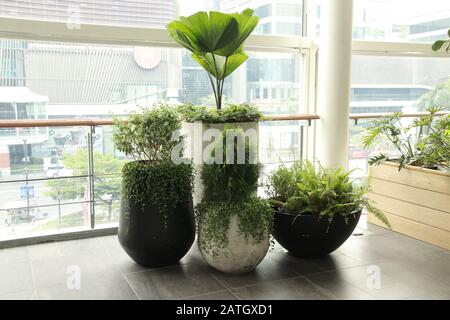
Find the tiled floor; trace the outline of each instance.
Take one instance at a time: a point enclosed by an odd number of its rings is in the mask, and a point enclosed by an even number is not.
[[[384,229],[369,225],[362,236],[353,236],[339,249],[326,258],[311,260],[302,260],[289,255],[281,248],[275,247],[253,273],[238,276],[222,274],[205,265],[195,244],[179,265],[156,269],[146,269],[137,265],[122,251],[115,236],[103,237],[38,245],[0,250],[0,299],[450,299],[450,252]],[[76,274],[81,274],[78,283]]]

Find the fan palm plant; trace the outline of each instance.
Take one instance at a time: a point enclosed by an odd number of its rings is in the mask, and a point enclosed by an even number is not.
[[[192,53],[193,59],[197,61],[201,67],[207,71],[213,90],[217,109],[221,110],[224,81],[227,76],[228,76],[249,58],[243,48],[243,43],[254,29],[259,22],[259,18],[253,15],[253,10],[247,9],[240,13],[227,14],[213,11],[207,12],[199,12],[187,17],[182,16],[168,24],[167,27],[170,36],[178,43]]]

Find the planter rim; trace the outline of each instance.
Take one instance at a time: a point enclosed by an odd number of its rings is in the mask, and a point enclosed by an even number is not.
[[[291,216],[302,216],[300,217],[307,216],[312,216],[317,217],[317,216],[321,217],[317,214],[307,214],[297,213],[281,210],[274,208],[273,210],[277,213],[278,213]],[[349,214],[357,214],[362,212],[362,209],[359,209],[349,212]]]
[[[405,168],[402,170],[410,170],[419,171],[423,172],[437,175],[441,175],[449,177],[450,176],[450,172],[448,172],[421,167],[409,165],[405,165]],[[379,165],[372,165],[369,167],[374,167],[386,165],[391,166],[397,167],[398,169],[399,164],[395,162],[391,161],[385,161],[385,162]]]
[[[263,119],[258,119],[260,120],[252,121],[238,121],[220,122],[211,122],[196,120],[198,121],[192,121],[182,120],[182,122],[192,124],[196,123],[207,124],[234,124],[251,123],[258,123],[263,121]]]

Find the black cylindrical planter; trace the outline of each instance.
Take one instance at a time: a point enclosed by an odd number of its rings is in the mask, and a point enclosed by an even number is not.
[[[169,214],[164,225],[162,215],[155,204],[148,201],[144,210],[139,206],[128,199],[122,199],[118,235],[120,244],[130,257],[137,263],[146,267],[158,267],[165,266],[177,263],[188,251],[192,245],[195,237],[195,225],[192,200],[190,193],[185,200],[176,207],[174,211]]]
[[[311,258],[324,256],[334,251],[345,242],[355,229],[361,215],[361,211],[356,211],[348,216],[346,222],[344,217],[340,216],[334,216],[331,223],[325,218],[321,218],[317,215],[300,215],[276,210],[274,216],[274,231],[273,236],[289,253],[295,256],[305,258]]]

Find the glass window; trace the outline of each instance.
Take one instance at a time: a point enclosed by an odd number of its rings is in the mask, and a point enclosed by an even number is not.
[[[283,16],[292,17],[290,16],[297,17],[301,17],[302,13],[302,4],[300,3],[290,3],[278,2],[276,8],[276,12],[277,16]]]
[[[16,104],[17,108],[17,118],[20,119],[35,119],[35,111],[34,104],[32,103],[18,103]]]
[[[354,55],[352,61],[351,95],[350,108],[350,113],[375,113],[412,112],[423,111],[430,106],[443,106],[450,111],[450,59],[442,58],[366,56]],[[352,124],[350,128],[350,137],[349,168],[360,168],[355,174],[366,175],[368,168],[368,159],[374,150],[365,150],[362,146],[362,141],[368,121],[360,120],[357,125]],[[386,146],[379,146],[376,151],[391,152]]]
[[[11,120],[16,119],[16,116],[14,107],[12,103],[0,103],[0,119],[3,120]]]
[[[254,8],[254,14],[260,18],[266,18],[271,16],[272,14],[272,5],[270,4],[268,4],[263,6]]]
[[[299,35],[301,32],[301,25],[300,23],[290,22],[277,22],[276,25],[277,34],[282,35]]]
[[[388,41],[403,42],[420,42],[431,43],[439,39],[446,38],[447,31],[450,26],[450,1],[440,0],[431,0],[427,1],[419,0],[355,0],[353,14],[353,39],[362,40]],[[323,0],[317,0],[318,8],[317,14],[318,20],[317,34],[319,33],[320,25],[320,7]]]
[[[259,23],[255,29],[254,32],[256,34],[261,34],[265,35],[272,34],[272,23]]]
[[[81,24],[89,24],[154,28],[165,28],[166,24],[180,15],[186,16],[196,12],[214,10],[228,13],[233,12],[239,12],[247,8],[252,8],[257,16],[269,23],[277,18],[277,15],[281,17],[289,16],[295,18],[301,23],[301,12],[302,0],[203,0],[199,1],[157,0],[135,0],[131,1],[115,0],[93,0],[85,1],[61,0],[55,1],[33,0],[1,0],[0,5],[0,17],[16,17],[46,21],[52,21],[65,22],[70,29],[79,29]],[[263,28],[261,34],[268,34],[272,33],[270,25]],[[279,15],[274,11],[275,5],[279,10]]]

